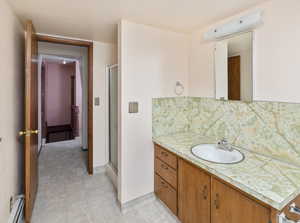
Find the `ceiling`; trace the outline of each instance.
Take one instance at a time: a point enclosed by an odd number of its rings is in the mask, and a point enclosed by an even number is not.
[[[117,38],[117,25],[120,19],[126,19],[134,22],[156,26],[176,31],[188,33],[195,29],[206,25],[258,4],[267,0],[228,0],[224,1],[220,0],[70,0],[7,0],[15,11],[22,21],[29,19],[33,20],[37,32],[58,35],[68,36],[77,38],[90,39],[106,42],[116,42]]]

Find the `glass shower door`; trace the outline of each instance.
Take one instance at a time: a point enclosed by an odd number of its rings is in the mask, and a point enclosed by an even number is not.
[[[112,65],[114,66],[109,67],[109,160],[111,165],[116,172],[117,174],[118,168],[118,69],[117,65]]]

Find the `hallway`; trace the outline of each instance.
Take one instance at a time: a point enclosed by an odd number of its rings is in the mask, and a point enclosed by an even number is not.
[[[86,153],[81,151],[79,144],[75,141],[65,141],[63,142],[48,144],[42,150],[39,159],[39,187],[32,220],[33,223],[175,223],[176,221],[158,201],[149,201],[131,209],[127,213],[122,215],[119,209],[116,199],[116,193],[111,183],[104,172],[90,176],[87,174],[85,165]]]

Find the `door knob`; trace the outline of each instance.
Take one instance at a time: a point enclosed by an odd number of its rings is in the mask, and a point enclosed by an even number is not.
[[[19,132],[19,136],[23,136],[26,135],[27,136],[33,134],[38,134],[39,131],[37,130],[27,130],[25,131],[21,131]]]
[[[19,136],[22,136],[27,134],[27,131],[19,131]]]
[[[38,134],[40,132],[37,130],[31,130],[30,133],[33,134]]]

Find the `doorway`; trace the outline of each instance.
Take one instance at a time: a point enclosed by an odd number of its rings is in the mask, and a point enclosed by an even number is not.
[[[240,100],[241,98],[240,94],[241,92],[241,78],[240,61],[240,57],[239,55],[237,56],[233,56],[228,58],[228,100]]]
[[[83,143],[83,149],[87,151],[87,170],[89,174],[93,174],[93,42],[79,40],[67,39],[63,38],[37,34],[37,40],[39,44],[43,44],[48,45],[48,56],[58,56],[51,53],[51,44],[58,46],[60,48],[71,47],[80,49],[86,51],[86,60],[81,63],[85,63],[86,71],[86,75],[85,77],[86,87],[83,87],[83,92],[82,97],[86,99],[86,106],[82,105],[82,114],[83,118],[82,125],[82,129],[84,130],[81,135]],[[75,126],[80,124],[79,120],[75,117],[78,115],[78,105],[72,106],[71,104],[71,109],[68,111],[70,123],[66,125],[60,125],[56,126],[49,123],[43,122],[49,126],[40,126],[42,132],[45,136],[47,142],[47,135],[48,137],[48,141],[57,140],[61,137],[66,138],[73,138],[77,137],[79,129]],[[80,58],[75,58],[76,56],[66,54],[60,54],[58,59],[61,59],[70,65],[71,61],[76,67],[76,61],[78,67],[78,62],[80,62]],[[75,87],[76,83],[76,79],[70,79],[70,88]],[[72,94],[70,100],[70,103],[72,103]],[[76,98],[73,97],[73,105]],[[48,129],[50,132],[46,133]]]
[[[82,145],[82,119],[83,121],[82,112],[83,108],[82,99],[82,81],[81,60],[76,58],[39,54],[39,92],[40,90],[39,99],[39,129],[41,130],[39,134],[39,147],[48,143],[59,142],[69,140],[78,140]]]

